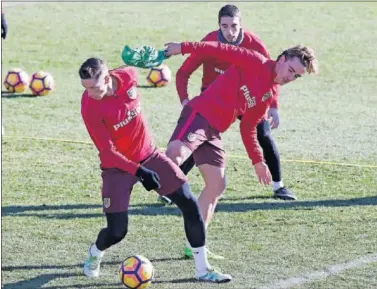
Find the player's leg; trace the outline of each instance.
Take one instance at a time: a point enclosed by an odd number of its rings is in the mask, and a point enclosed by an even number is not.
[[[185,175],[187,175],[192,169],[195,165],[195,163],[193,155],[191,154],[183,163],[181,166],[180,164],[180,168]],[[164,196],[158,196],[158,201],[163,204],[167,205],[171,205],[172,203],[172,202],[168,197]]]
[[[288,189],[284,186],[281,174],[281,169],[280,156],[276,145],[271,133],[270,125],[266,119],[264,119],[258,124],[257,129],[258,142],[263,150],[264,157],[267,165],[271,173],[273,182],[272,183],[275,198],[286,200],[296,200],[297,198],[293,192]]]
[[[102,229],[98,234],[96,242],[91,245],[89,249],[88,256],[84,264],[84,274],[88,277],[98,277],[100,272],[100,264],[104,254],[105,250],[119,242],[126,236],[128,228],[128,213],[126,210],[125,212],[113,213],[106,213],[107,227]]]
[[[183,142],[180,140],[174,140],[170,142],[169,143],[166,152],[166,154],[175,164],[179,166],[184,163],[184,162],[192,153],[191,149]]]
[[[198,201],[199,207],[204,220],[206,229],[211,221],[216,207],[219,200],[225,191],[226,186],[225,169],[225,153],[221,147],[223,147],[219,139],[215,141],[203,143],[194,153],[194,157],[204,181],[205,185],[199,196]],[[224,259],[224,257],[213,253],[207,249],[207,254],[210,259],[218,259],[216,260]],[[192,257],[192,252],[190,247],[186,246],[184,250],[184,255],[188,258]]]
[[[195,262],[196,273],[196,277],[198,280],[219,283],[223,283],[231,281],[232,277],[228,274],[224,274],[219,271],[213,269],[208,262],[207,250],[205,246],[205,238],[206,234],[204,221],[201,215],[199,207],[195,198],[191,192],[189,185],[186,183],[173,193],[168,195],[168,196],[177,206],[181,211],[183,216],[186,236],[191,248]]]
[[[137,178],[123,171],[116,169],[104,169],[102,173],[103,183],[102,191],[103,209],[106,216],[107,225],[99,233],[95,242],[90,246],[87,259],[84,264],[84,274],[88,277],[98,277],[100,270],[100,264],[106,249],[119,242],[126,236],[128,229],[128,208],[129,200],[133,185],[137,182]]]
[[[209,224],[211,221],[218,201],[220,197],[224,192],[226,187],[225,168],[213,166],[208,164],[203,164],[198,167],[205,183],[204,187],[198,198],[199,206],[202,213],[206,228],[207,229]]]
[[[179,140],[172,140],[168,145],[166,152],[166,154],[175,164],[180,165],[184,163],[192,154],[192,153],[191,149],[187,147],[184,143]],[[172,201],[166,196],[164,196],[160,195],[159,197],[158,195],[158,201],[163,204],[167,205],[171,205]]]
[[[180,165],[181,170],[182,170],[185,175],[189,175],[188,174],[192,169],[195,165],[195,163],[193,155],[192,154],[182,163],[184,164]]]
[[[163,153],[157,152],[147,161],[142,165],[158,173],[161,187],[158,191],[159,194],[169,197],[177,206],[181,210],[183,217],[186,236],[190,243],[193,249],[196,269],[196,276],[199,280],[215,282],[227,282],[231,280],[230,276],[219,272],[212,269],[208,262],[205,247],[205,227],[202,216],[199,209],[197,201],[193,195],[187,182],[187,179],[183,173],[177,165]]]
[[[170,139],[169,143],[167,147],[166,154],[175,164],[179,166],[184,165],[185,161],[189,159],[193,151],[195,151],[198,146],[206,140],[205,131],[209,126],[205,119],[201,116],[197,114],[193,111],[191,107],[185,106],[182,111],[176,127]],[[167,204],[171,204],[171,200],[165,196],[160,196],[158,200],[162,203]],[[195,164],[191,163],[185,164],[187,172],[192,168],[188,167]]]
[[[193,111],[191,107],[185,106],[182,111],[176,127],[171,137],[167,147],[166,154],[176,165],[181,166],[200,145],[207,140],[207,136],[206,131],[210,128],[205,118]]]

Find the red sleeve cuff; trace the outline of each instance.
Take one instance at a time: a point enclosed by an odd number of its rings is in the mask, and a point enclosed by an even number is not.
[[[181,45],[181,54],[183,55],[188,53],[188,42],[182,42]]]

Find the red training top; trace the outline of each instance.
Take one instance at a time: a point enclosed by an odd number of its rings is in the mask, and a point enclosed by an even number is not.
[[[117,81],[117,89],[114,95],[106,96],[101,100],[96,100],[88,96],[87,90],[82,94],[81,114],[89,134],[99,152],[99,156],[101,163],[101,168],[117,168],[128,172],[134,175],[139,166],[138,163],[147,158],[155,149],[155,145],[148,130],[146,122],[141,113],[140,96],[137,87],[137,72],[135,68],[129,67],[123,67],[109,71],[110,75]]]
[[[250,158],[253,164],[263,161],[262,155],[258,148],[256,126],[263,118],[272,101],[272,96],[276,94],[278,85],[274,83],[276,62],[263,56],[258,52],[232,45],[215,42],[182,42],[181,49],[182,54],[193,53],[203,56],[211,56],[234,63],[225,73],[221,75],[205,90],[198,96],[192,99],[188,104],[197,112],[207,119],[208,123],[221,132],[226,131],[239,115],[243,115],[242,119],[240,123],[240,130],[243,142]]]

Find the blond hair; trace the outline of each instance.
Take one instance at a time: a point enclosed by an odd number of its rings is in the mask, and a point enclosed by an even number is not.
[[[301,64],[305,67],[308,74],[316,74],[319,72],[318,63],[313,49],[309,47],[307,47],[303,45],[296,45],[285,50],[279,55],[278,60],[281,56],[285,56],[286,59],[291,59],[295,57],[296,57],[300,60]]]

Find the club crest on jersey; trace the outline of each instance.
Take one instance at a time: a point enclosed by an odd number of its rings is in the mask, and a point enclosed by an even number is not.
[[[111,205],[111,199],[109,198],[104,198],[103,201],[103,205],[105,208],[109,208]]]
[[[270,98],[272,95],[270,91],[267,92],[267,93],[263,95],[262,100],[263,102]]]
[[[136,87],[132,86],[127,92],[127,96],[128,95],[130,99],[136,99],[137,95],[137,92]]]
[[[196,139],[196,135],[195,134],[190,132],[187,136],[188,141],[192,142]]]

